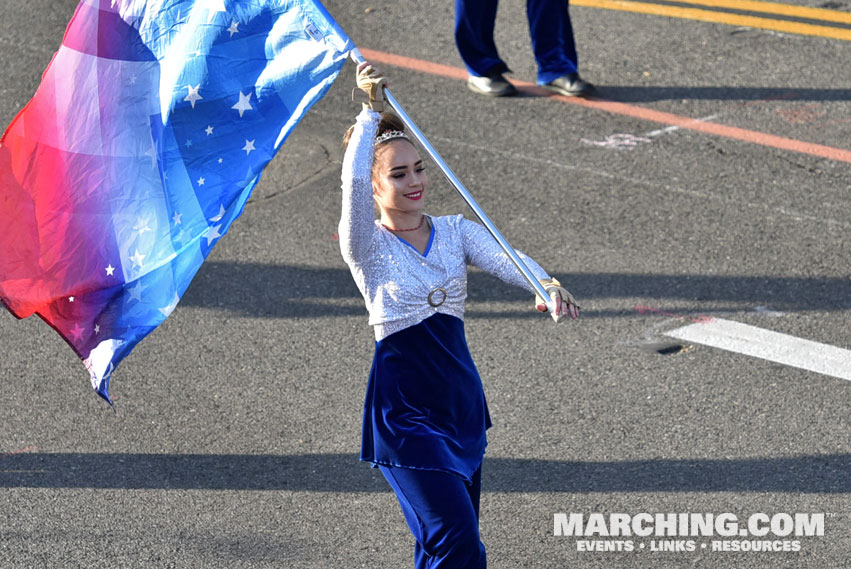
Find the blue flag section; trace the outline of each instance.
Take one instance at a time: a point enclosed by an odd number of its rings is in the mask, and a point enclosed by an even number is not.
[[[320,3],[314,0],[82,0],[34,98],[8,127],[0,146],[0,201],[5,228],[0,235],[0,300],[19,319],[37,313],[68,342],[88,367],[95,390],[109,402],[109,379],[116,365],[172,312],[211,249],[239,215],[265,167],[309,108],[327,92],[354,46]]]

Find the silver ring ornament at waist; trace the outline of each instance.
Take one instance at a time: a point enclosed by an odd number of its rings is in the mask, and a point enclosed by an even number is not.
[[[447,297],[447,293],[445,289],[439,286],[430,292],[427,298],[429,305],[433,307],[439,307],[446,301]]]

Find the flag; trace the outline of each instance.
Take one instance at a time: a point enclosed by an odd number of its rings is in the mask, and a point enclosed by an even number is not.
[[[34,97],[7,128],[0,144],[0,300],[18,319],[38,314],[69,343],[88,369],[95,391],[110,403],[108,385],[115,366],[172,312],[207,255],[241,212],[263,169],[307,110],[327,91],[354,46],[320,3],[314,0],[81,0]]]

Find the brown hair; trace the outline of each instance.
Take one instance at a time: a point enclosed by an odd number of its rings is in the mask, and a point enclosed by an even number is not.
[[[385,111],[381,116],[376,134],[376,138],[387,131],[393,130],[398,131],[405,132],[405,126],[402,120],[396,115]],[[353,124],[346,132],[343,137],[342,144],[342,150],[345,152],[351,137],[354,128]]]

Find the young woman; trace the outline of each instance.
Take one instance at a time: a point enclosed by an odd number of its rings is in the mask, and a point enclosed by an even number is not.
[[[365,300],[376,337],[376,347],[365,398],[361,459],[378,467],[394,491],[416,541],[415,564],[416,568],[475,569],[486,567],[485,549],[479,538],[478,524],[481,466],[486,444],[485,432],[491,425],[481,381],[466,344],[463,320],[467,264],[472,264],[510,283],[535,292],[485,228],[460,216],[432,217],[423,213],[429,183],[423,162],[397,116],[383,113],[383,78],[367,62],[358,66],[357,83],[371,97],[344,138],[345,152],[342,170],[343,205],[339,231],[342,254]],[[522,257],[553,299],[557,315],[578,316],[578,307],[572,296],[531,259]],[[548,310],[539,298],[538,311]],[[381,219],[374,220],[376,207]]]

